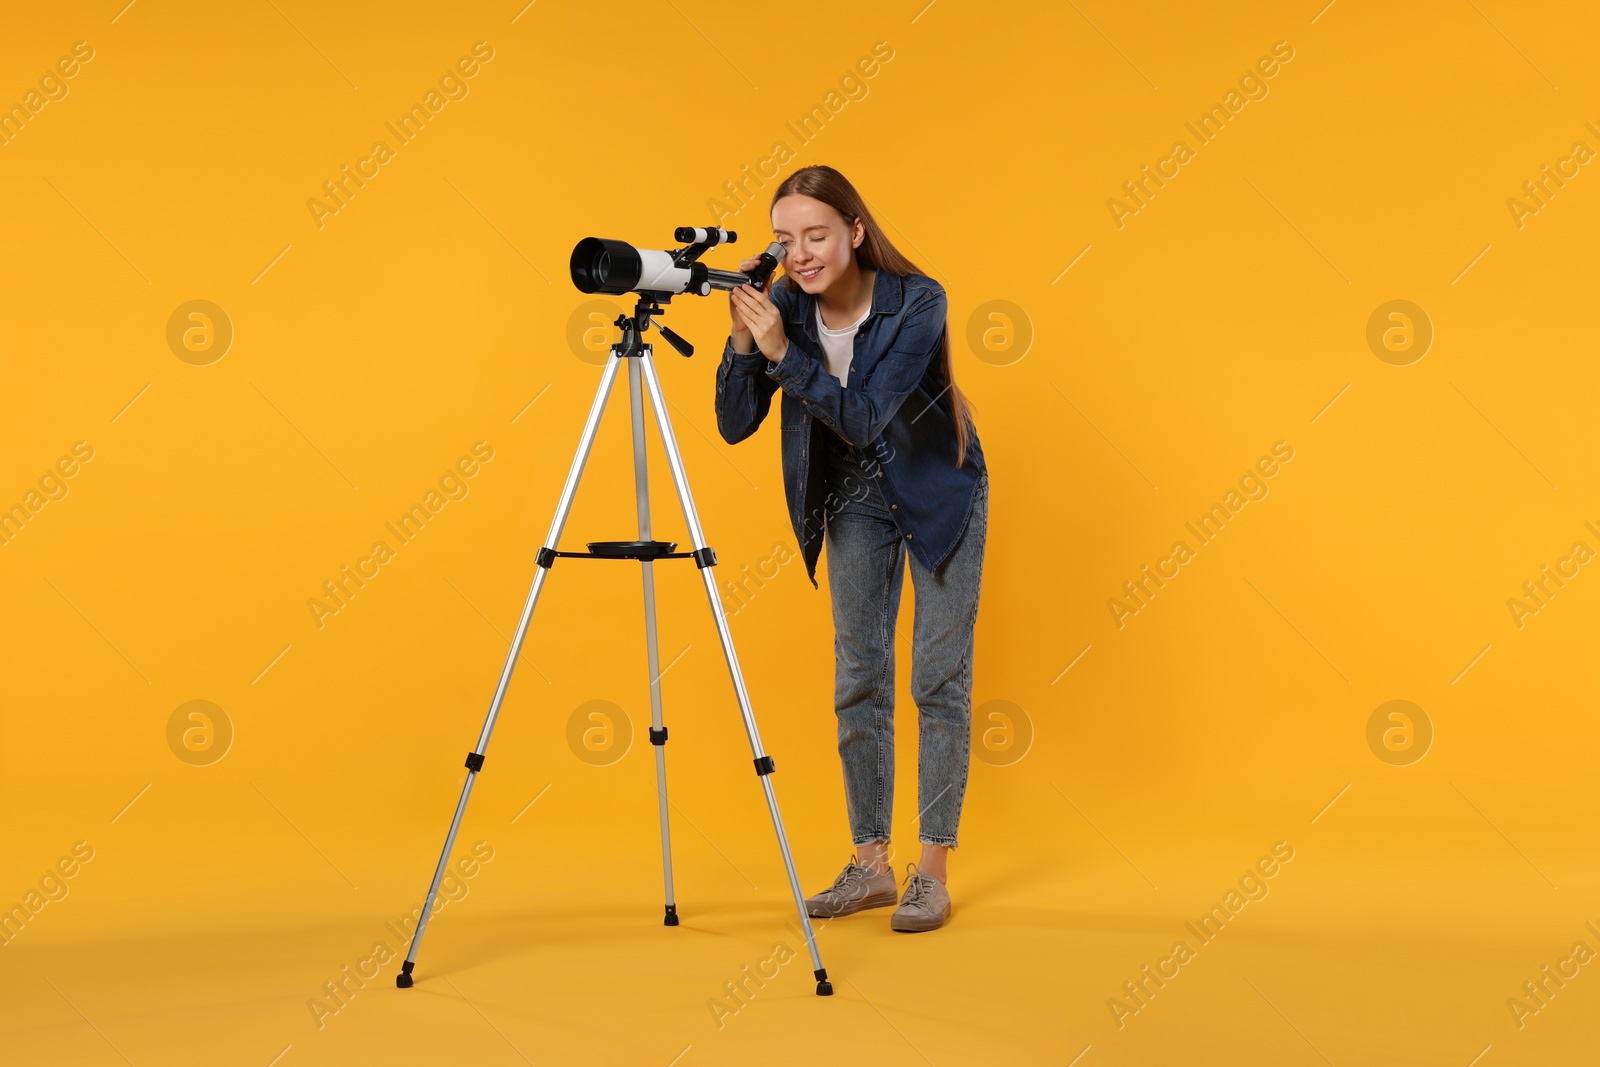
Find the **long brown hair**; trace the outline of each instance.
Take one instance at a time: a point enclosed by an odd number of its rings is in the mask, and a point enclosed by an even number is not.
[[[787,177],[774,192],[772,206],[788,195],[805,195],[825,203],[839,213],[853,229],[854,220],[860,219],[865,227],[862,245],[852,250],[859,264],[900,276],[924,273],[890,242],[869,211],[865,202],[852,184],[837,169],[824,165],[809,165],[799,169]],[[947,384],[958,443],[957,468],[963,465],[973,425],[970,404],[954,380],[948,313],[940,341],[942,375]],[[798,283],[786,273],[782,280],[792,294],[800,292]]]

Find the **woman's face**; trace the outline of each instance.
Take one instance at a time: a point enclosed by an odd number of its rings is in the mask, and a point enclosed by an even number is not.
[[[864,225],[859,220],[852,226],[833,208],[819,200],[805,195],[790,195],[782,198],[773,206],[772,217],[775,238],[785,249],[784,269],[789,276],[794,277],[804,291],[816,295],[839,283],[840,279],[854,267],[854,250],[864,235]]]

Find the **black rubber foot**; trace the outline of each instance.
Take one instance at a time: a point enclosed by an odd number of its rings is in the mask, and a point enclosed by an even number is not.
[[[830,981],[824,980],[820,980],[817,984],[817,988],[816,992],[818,996],[831,996],[833,993],[833,988]]]
[[[675,904],[670,904],[665,906],[664,926],[675,926],[679,925],[679,917],[678,917]]]
[[[410,988],[413,984],[412,976],[408,973],[401,973],[396,976],[396,985],[400,988]]]

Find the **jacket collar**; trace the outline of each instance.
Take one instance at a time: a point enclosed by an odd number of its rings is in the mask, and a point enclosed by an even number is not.
[[[879,268],[874,283],[870,314],[895,313],[901,309],[904,296],[904,282],[902,277]],[[805,328],[814,314],[816,297],[802,289],[791,295],[789,318],[792,323]],[[779,286],[787,288],[780,281]]]

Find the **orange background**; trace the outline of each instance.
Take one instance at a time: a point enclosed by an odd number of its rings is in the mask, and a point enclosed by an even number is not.
[[[26,1063],[657,1063],[800,1063],[846,1051],[890,1063],[1566,1064],[1592,1057],[1600,979],[1569,959],[1577,942],[1600,950],[1593,704],[1600,579],[1563,557],[1600,546],[1592,308],[1600,181],[1582,164],[1534,215],[1507,206],[1600,127],[1594,13],[1577,4],[1110,5],[815,4],[742,10],[709,4],[220,5],[115,0],[10,12],[0,42],[0,103],[20,102],[79,40],[94,53],[0,150],[6,325],[0,409],[0,505],[41,503],[0,551],[7,675],[0,731],[0,905],[21,904],[77,842],[92,853],[0,950],[6,1059]],[[321,1015],[312,1004],[422,899],[612,335],[565,274],[572,244],[591,234],[667,249],[675,226],[719,222],[742,232],[738,249],[706,257],[726,269],[770,238],[763,164],[778,142],[853,179],[896,245],[949,291],[959,384],[972,400],[994,487],[974,674],[974,756],[944,930],[898,938],[879,911],[816,925],[836,996],[819,1001],[699,577],[685,561],[656,566],[680,928],[665,930],[638,567],[564,559],[551,573],[456,850],[486,844],[422,943],[416,989],[395,990],[392,964]],[[699,351],[654,354],[720,580],[789,559],[730,619],[804,886],[820,890],[849,855],[832,708],[828,594],[807,582],[785,517],[775,424],[734,448],[717,436],[711,398],[728,313],[721,294],[673,302],[666,321]],[[625,379],[614,393],[561,547],[636,535]],[[897,864],[916,858],[909,581],[901,641]],[[1185,531],[1281,440],[1294,452],[1207,545]],[[1210,944],[1187,931],[1280,841],[1294,852]],[[386,130],[482,40],[493,53],[408,144]],[[1293,51],[1208,144],[1187,130],[1280,43]],[[219,352],[168,342],[173,313],[195,299],[221,308],[233,339]],[[381,539],[395,555],[322,625],[306,604]],[[1122,625],[1108,603],[1182,539],[1194,556]],[[1122,225],[1109,203],[1183,139],[1193,155]],[[334,215],[306,205],[382,139],[394,153]],[[1417,308],[1398,328],[1433,331],[1428,350],[1368,344],[1369,319],[1394,299]],[[687,543],[659,442],[651,432],[655,534]],[[1182,939],[1197,953],[1142,1005],[1123,990]],[[572,717],[593,700],[615,705],[609,749],[570,744]],[[1508,1003],[1548,965],[1577,973],[1519,1022]],[[724,991],[781,946],[798,962],[736,1003]],[[1549,564],[1570,575],[1534,615],[1507,607]],[[442,505],[408,544],[385,528],[438,487]],[[221,710],[186,746],[179,708],[198,699]],[[93,453],[67,479],[46,476],[80,441]],[[803,145],[789,126],[816,105],[828,118]],[[479,441],[493,458],[440,487]],[[744,207],[723,189],[751,173]]]

